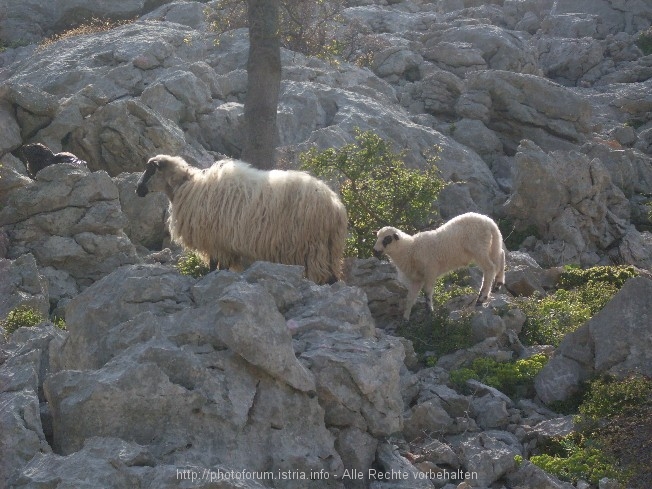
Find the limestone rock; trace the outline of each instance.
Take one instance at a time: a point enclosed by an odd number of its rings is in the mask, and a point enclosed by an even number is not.
[[[9,233],[11,240],[8,257],[16,257],[26,253],[32,253],[40,266],[49,266],[66,271],[82,285],[86,285],[125,263],[134,263],[137,259],[134,247],[121,230],[126,222],[119,203],[117,188],[105,172],[90,172],[83,167],[63,163],[47,167],[38,173],[38,179],[23,189],[15,190],[9,194],[7,204],[0,212],[0,224],[4,224]]]
[[[579,389],[580,382],[598,373],[608,373],[618,376],[625,376],[630,373],[637,372],[644,375],[650,375],[651,358],[649,341],[652,336],[648,332],[650,328],[650,304],[648,299],[652,291],[652,281],[646,278],[638,277],[629,280],[606,306],[586,323],[574,332],[567,335],[562,341],[554,356],[535,378],[535,387],[538,395],[543,402],[548,403],[567,398]]]
[[[0,285],[0,317],[5,318],[10,311],[20,306],[25,306],[35,309],[45,316],[49,313],[49,298],[47,281],[39,272],[33,255],[27,254],[12,260],[0,258],[0,269],[3,279]]]

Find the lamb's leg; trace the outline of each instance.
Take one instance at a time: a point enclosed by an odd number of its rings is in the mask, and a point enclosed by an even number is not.
[[[406,300],[405,309],[403,317],[405,321],[409,320],[411,310],[414,304],[423,285],[423,283],[419,282],[410,282],[408,286],[408,292]]]
[[[209,270],[210,272],[218,270],[217,269],[218,263],[216,259],[212,257],[209,260]]]
[[[482,283],[476,303],[477,306],[487,301],[492,285],[493,280],[496,275],[496,267],[494,263],[487,257],[483,258],[477,260],[478,264],[483,272],[483,276]]]
[[[497,293],[501,286],[505,284],[505,252],[501,248],[501,251],[498,263],[498,269],[494,284],[492,291]]]
[[[424,290],[426,297],[426,305],[428,312],[432,314],[434,311],[433,302],[432,302],[434,290],[436,279],[434,279],[425,281]]]

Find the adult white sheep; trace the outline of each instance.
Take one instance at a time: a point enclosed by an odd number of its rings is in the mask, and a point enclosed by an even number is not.
[[[317,283],[332,283],[341,277],[342,259],[347,231],[347,219],[346,210],[336,194],[324,183],[304,172],[276,170],[264,171],[253,168],[245,162],[225,158],[204,171],[193,167],[180,157],[159,155],[149,159],[135,191],[140,197],[154,191],[165,192],[170,201],[169,224],[171,238],[185,248],[197,251],[213,270],[219,265],[223,268],[240,269],[244,263],[260,260],[288,264],[304,265],[307,277]]]
[[[477,305],[487,300],[493,283],[495,292],[504,282],[505,257],[502,238],[499,228],[491,218],[477,213],[466,213],[454,218],[435,230],[421,232],[411,236],[393,227],[385,227],[377,232],[377,241],[374,246],[374,255],[379,258],[384,252],[398,268],[399,278],[408,287],[408,292],[404,314],[404,319],[408,320],[412,308],[421,289],[425,292],[428,310],[433,312],[432,297],[436,280],[443,274],[474,262],[483,270],[483,280],[477,300]]]

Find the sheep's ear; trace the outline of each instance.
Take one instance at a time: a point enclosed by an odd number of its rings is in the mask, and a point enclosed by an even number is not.
[[[398,241],[399,239],[399,237],[397,233],[394,233],[393,236],[394,240]]]

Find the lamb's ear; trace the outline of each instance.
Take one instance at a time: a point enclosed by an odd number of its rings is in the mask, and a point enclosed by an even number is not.
[[[397,233],[394,233],[393,236],[394,240],[398,241],[399,239],[399,237]]]

